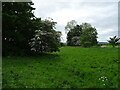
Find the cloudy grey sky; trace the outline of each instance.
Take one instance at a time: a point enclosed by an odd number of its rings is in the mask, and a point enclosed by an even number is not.
[[[47,17],[51,17],[53,20],[57,22],[56,29],[62,32],[62,41],[65,42],[66,40],[66,36],[64,28],[66,26],[67,22],[73,20],[77,21],[78,24],[81,24],[85,22],[92,23],[90,24],[94,27],[96,27],[98,34],[98,41],[106,41],[110,39],[108,38],[117,35],[118,35],[118,0],[114,0],[114,3],[113,0],[109,0],[109,3],[108,0],[105,1],[101,0],[101,2],[100,2],[93,0],[88,2],[88,0],[85,1],[81,0],[47,0],[32,0],[34,4],[33,7],[37,8],[36,9],[34,12],[35,16],[37,17],[41,17],[42,19],[46,19]]]

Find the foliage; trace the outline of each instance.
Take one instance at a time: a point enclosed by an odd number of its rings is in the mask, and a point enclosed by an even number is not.
[[[67,44],[62,42],[60,42],[60,46],[62,47],[67,46]]]
[[[72,20],[66,23],[68,24],[65,26],[66,33],[70,31],[70,30],[74,28],[75,25],[76,27],[77,23],[75,20]]]
[[[97,43],[97,32],[95,28],[93,28],[89,23],[88,25],[85,23],[83,23],[82,26],[83,30],[82,28],[82,35],[80,37],[81,42],[81,46],[85,47],[89,47],[97,45],[98,41]]]
[[[71,43],[75,46],[79,46],[80,44],[80,37],[79,36],[75,36],[71,39]]]
[[[81,28],[82,26],[82,30],[83,29],[91,28],[92,27],[90,23],[82,23]]]
[[[114,36],[112,39],[110,36],[110,40],[107,41],[114,47],[117,45],[118,45],[118,40],[119,42],[120,38],[117,38],[117,36]]]
[[[33,50],[37,52],[34,52],[34,53],[43,52],[48,52],[59,51],[59,47],[60,41],[61,32],[56,31],[54,30],[56,22],[52,21],[54,20],[50,18],[43,20],[40,19],[42,18],[36,18],[33,13],[33,12],[31,11],[35,9],[30,6],[34,4],[33,3],[23,2],[14,2],[8,3],[6,2],[2,4],[3,6],[2,14],[3,20],[2,24],[3,30],[3,35],[2,39],[3,43],[3,54],[4,56],[13,55],[29,55],[33,54],[33,52]]]
[[[119,74],[118,73],[118,65],[120,62],[118,59],[118,48],[110,48],[112,47],[104,48],[89,48],[71,47],[64,47],[60,48],[61,52],[57,52],[50,54],[45,54],[40,56],[32,57],[34,56],[26,57],[3,57],[2,80],[2,85],[3,89],[6,88],[118,88],[118,82],[119,84],[118,78]]]
[[[32,21],[35,16],[33,15],[32,10],[33,10],[35,9],[30,6],[34,4],[30,2],[29,3],[27,2],[18,2],[20,3],[16,2],[3,2],[2,5],[2,34],[3,50],[2,49],[4,57],[6,55],[16,55],[27,54],[25,53],[29,52],[30,48],[28,45],[29,40],[33,37],[34,33],[34,30]]]
[[[30,43],[29,43],[32,49],[30,49],[36,53],[50,52],[54,52],[59,51],[60,44],[60,40],[61,32],[57,31],[54,30],[54,29],[56,22],[55,22],[51,19],[49,20],[45,19],[47,20],[38,21],[41,23],[38,23],[43,25],[37,27],[39,28],[36,29],[39,29],[35,31],[36,33],[34,37],[35,38],[32,38]]]
[[[96,29],[91,26],[91,24],[87,23],[82,23],[82,25],[77,25],[73,27],[75,28],[71,29],[70,30],[67,34],[67,42],[68,46],[80,46],[80,45],[84,47],[90,47],[96,45],[97,45],[98,41],[97,43],[97,33]]]
[[[82,32],[82,29],[80,25],[77,25],[67,33],[67,45],[70,46],[75,46],[80,44],[79,41],[80,43],[80,38],[79,38]]]

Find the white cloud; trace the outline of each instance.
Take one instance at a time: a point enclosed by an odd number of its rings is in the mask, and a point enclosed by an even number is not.
[[[117,26],[118,22],[117,23],[118,19],[118,0],[111,0],[108,2],[103,2],[109,0],[99,0],[102,2],[95,1],[97,0],[92,0],[88,1],[88,0],[56,0],[58,1],[52,0],[33,0],[34,6],[32,6],[36,8],[35,12],[35,16],[40,17],[44,19],[47,17],[49,17],[53,18],[53,20],[57,22],[56,29],[62,31],[63,36],[61,36],[65,39],[61,41],[66,41],[65,36],[66,38],[66,35],[64,29],[64,28],[68,21],[75,20],[80,24],[84,22],[92,23],[91,24],[91,25],[96,27],[98,32],[98,40],[101,41],[106,41],[108,38],[109,37],[113,35],[117,35],[118,25]],[[92,1],[93,2],[89,2],[91,1]]]
[[[57,2],[55,1],[60,2],[118,2],[120,0],[98,0],[100,1],[96,0],[31,0],[36,3],[41,2],[46,2],[50,3],[51,2]]]

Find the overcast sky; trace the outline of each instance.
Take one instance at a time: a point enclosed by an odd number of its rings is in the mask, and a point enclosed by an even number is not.
[[[64,28],[69,21],[73,20],[77,21],[78,24],[81,24],[85,22],[89,23],[94,27],[96,27],[98,34],[98,41],[106,41],[110,39],[108,38],[117,35],[118,35],[118,2],[113,2],[110,0],[112,2],[104,2],[106,1],[97,2],[95,1],[91,2],[80,0],[50,0],[52,1],[44,0],[32,0],[34,4],[33,7],[37,8],[36,9],[34,12],[35,16],[37,17],[41,17],[42,19],[46,19],[47,17],[51,17],[53,20],[57,22],[56,29],[62,32],[62,42],[65,42],[66,40],[66,36]]]

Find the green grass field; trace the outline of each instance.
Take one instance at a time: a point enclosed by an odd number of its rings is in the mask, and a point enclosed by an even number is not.
[[[3,88],[117,88],[118,86],[118,63],[120,63],[118,60],[118,49],[109,47],[110,48],[102,48],[96,47],[90,48],[70,47],[62,47],[60,52],[53,53],[40,56],[32,57],[34,56],[26,57],[4,57],[2,61],[3,61],[3,69],[2,67],[3,73]]]

